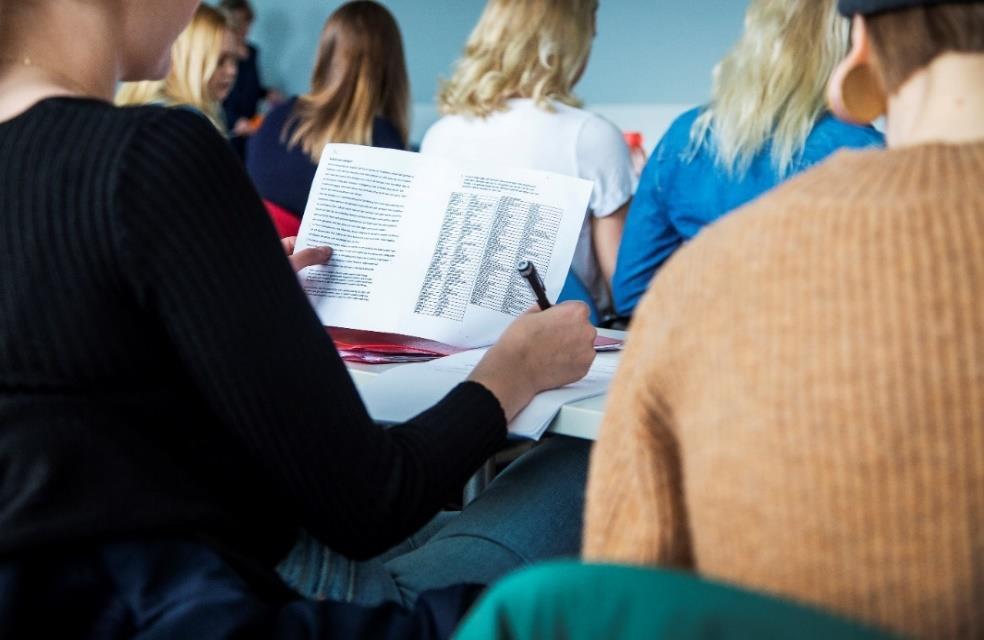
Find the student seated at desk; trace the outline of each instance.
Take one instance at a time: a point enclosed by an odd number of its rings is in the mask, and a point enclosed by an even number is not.
[[[263,86],[260,76],[259,65],[259,48],[247,39],[255,17],[254,11],[249,0],[220,0],[217,7],[226,15],[230,29],[235,33],[240,47],[240,57],[238,62],[236,81],[221,105],[226,124],[232,136],[231,142],[238,155],[244,158],[246,142],[249,136],[255,133],[258,127],[254,122],[260,108],[261,101],[265,101],[267,106],[274,106],[282,102],[283,98],[279,91]]]
[[[121,83],[114,100],[119,106],[153,104],[182,107],[193,110],[208,118],[221,133],[226,133],[221,110],[222,100],[227,96],[235,81],[238,61],[237,38],[228,27],[225,17],[217,10],[205,5],[199,5],[191,22],[172,45],[170,69],[164,80],[144,81]]]
[[[644,171],[627,220],[613,281],[614,308],[620,316],[631,316],[654,275],[677,249],[712,222],[835,152],[838,148],[880,146],[884,138],[875,129],[840,122],[829,114],[824,103],[824,82],[847,48],[848,23],[835,14],[834,0],[752,0],[748,7],[744,33],[732,52],[715,69],[712,99],[708,105],[683,114],[671,126],[654,151]]]
[[[839,116],[868,123],[887,107],[887,149],[844,150],[704,231],[673,258],[653,282],[636,315],[591,461],[584,555],[591,561],[655,564],[692,570],[706,577],[809,604],[911,638],[981,638],[984,632],[984,297],[984,0],[944,3],[927,0],[839,0],[840,12],[853,18],[853,45],[831,79],[831,102]]]
[[[518,318],[465,381],[434,406],[405,424],[383,429],[372,422],[337,352],[303,293],[241,164],[214,126],[190,111],[152,106],[117,108],[109,102],[119,80],[153,80],[166,76],[171,43],[191,18],[198,0],[0,0],[0,240],[0,638],[45,637],[446,637],[476,591],[460,583],[485,584],[507,571],[538,558],[577,553],[588,444],[564,438],[537,448],[494,482],[487,493],[409,553],[379,557],[425,526],[489,456],[506,443],[507,423],[537,392],[583,377],[595,355],[585,307],[572,303]],[[309,602],[285,585],[274,569],[290,550],[301,528],[338,553],[324,572],[336,602]],[[295,267],[328,259],[327,251],[295,256]],[[375,559],[357,573],[348,559]]]
[[[442,87],[438,100],[444,117],[429,129],[422,142],[421,153],[438,155],[468,163],[491,163],[550,171],[590,180],[595,184],[572,264],[572,275],[559,299],[580,299],[594,306],[600,315],[610,309],[610,285],[623,224],[634,185],[632,165],[621,131],[601,117],[580,108],[573,89],[586,68],[595,32],[596,0],[563,0],[556,2],[513,2],[509,0],[490,0],[468,41],[452,79]]]
[[[357,0],[341,5],[327,20],[322,31],[309,93],[289,99],[267,115],[259,131],[248,141],[246,157],[247,170],[262,198],[289,212],[299,220],[303,213],[322,151],[327,143],[351,143],[398,149],[406,148],[409,112],[409,86],[400,31],[395,19],[385,7],[369,0]]]

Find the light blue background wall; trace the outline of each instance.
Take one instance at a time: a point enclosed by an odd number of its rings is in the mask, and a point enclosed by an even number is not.
[[[740,34],[746,2],[742,0],[601,0],[598,18],[598,35],[587,71],[577,91],[589,105],[617,105],[630,121],[634,112],[638,119],[645,119],[641,111],[626,110],[624,105],[637,105],[644,111],[647,105],[693,105],[704,101],[709,93],[711,69]],[[419,139],[420,129],[435,117],[432,107],[439,76],[447,76],[484,4],[483,0],[382,0],[395,15],[403,31],[416,115],[413,139]],[[341,2],[334,0],[253,0],[258,16],[250,38],[261,47],[261,69],[265,83],[298,94],[306,89],[319,33],[326,18]]]

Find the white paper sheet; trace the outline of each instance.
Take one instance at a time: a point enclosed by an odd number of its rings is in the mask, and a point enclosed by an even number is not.
[[[467,351],[424,363],[402,365],[386,371],[361,387],[362,397],[373,419],[385,422],[403,422],[431,407],[459,383],[465,380],[488,349],[482,348]],[[604,394],[607,390],[620,358],[620,353],[598,353],[587,375],[581,381],[559,388],[540,393],[509,425],[510,435],[539,440],[562,406],[583,399]]]
[[[513,318],[534,304],[533,294],[515,269],[520,260],[531,260],[538,268],[550,299],[555,302],[567,276],[593,185],[590,181],[539,171],[500,168],[464,168],[437,157],[363,146],[328,144],[314,180],[297,241],[297,250],[327,244],[335,250],[329,265],[306,268],[299,277],[324,325],[418,336],[456,346],[475,347],[493,343]]]

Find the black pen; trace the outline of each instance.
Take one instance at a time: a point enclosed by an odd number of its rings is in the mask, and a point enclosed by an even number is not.
[[[532,261],[524,260],[517,264],[517,269],[519,273],[528,283],[542,311],[548,309],[551,305],[546,295],[543,284],[539,276],[536,268]]]

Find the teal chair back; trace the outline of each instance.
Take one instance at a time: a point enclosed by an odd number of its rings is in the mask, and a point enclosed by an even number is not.
[[[857,623],[799,604],[701,579],[693,575],[661,570],[607,565],[588,565],[570,562],[540,565],[509,576],[487,593],[459,628],[455,637],[459,640],[658,640],[724,640],[786,638],[801,640],[885,640],[893,636]]]

